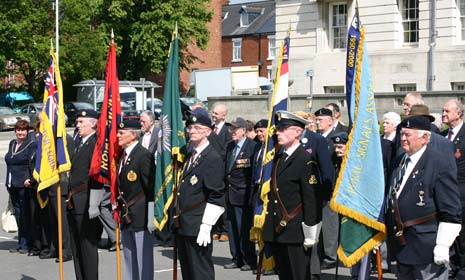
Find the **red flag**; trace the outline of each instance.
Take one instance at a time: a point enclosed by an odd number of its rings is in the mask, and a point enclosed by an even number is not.
[[[121,115],[121,110],[119,88],[119,82],[117,73],[116,58],[116,49],[112,38],[107,57],[106,66],[106,72],[104,98],[98,123],[97,140],[94,150],[92,161],[90,168],[89,173],[94,179],[104,184],[110,185],[111,191],[111,202],[115,210],[113,213],[114,219],[118,221],[119,215],[116,205],[116,199],[118,195],[118,191],[116,183],[117,179],[117,164],[121,149],[117,140],[117,129],[122,120]]]

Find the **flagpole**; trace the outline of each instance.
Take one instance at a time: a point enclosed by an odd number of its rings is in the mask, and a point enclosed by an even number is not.
[[[57,64],[59,61],[59,0],[56,0],[55,3],[55,17],[56,41],[56,54]]]
[[[177,233],[176,231],[173,235],[174,240],[173,243],[173,280],[177,280],[177,258],[178,260],[177,251]],[[178,181],[177,178],[178,165],[177,164],[177,154],[175,154],[173,160],[174,183],[173,196],[173,201],[176,201]],[[177,22],[176,24],[176,32],[177,30]]]
[[[58,248],[59,266],[59,270],[60,280],[63,280],[63,250],[62,242],[63,244],[62,235],[62,220],[61,193],[61,186],[60,181],[57,185],[57,209],[58,229]]]

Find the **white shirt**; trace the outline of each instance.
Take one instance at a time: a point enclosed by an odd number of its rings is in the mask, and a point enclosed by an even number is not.
[[[94,134],[95,134],[95,131],[90,134],[86,136],[81,139],[81,145],[84,145],[89,138]]]
[[[224,121],[220,122],[219,124],[215,124],[215,128],[217,128],[217,130],[216,134],[218,134],[221,130],[225,123]]]
[[[149,148],[150,144],[150,142],[154,128],[154,126],[152,126],[150,130],[145,132],[144,133],[142,140],[142,146],[147,149]]]
[[[289,157],[290,157],[300,145],[300,142],[297,142],[299,143],[295,144],[287,149],[284,150],[284,153],[286,153],[288,158]]]
[[[426,149],[427,146],[426,145],[412,155],[407,158],[410,158],[410,162],[408,164],[401,184],[397,193],[397,197],[399,197],[399,196],[402,191],[407,180],[410,176],[413,170],[421,157],[424,153]]]
[[[206,150],[204,149],[210,144],[208,140],[207,142],[194,149],[196,151],[195,155],[192,159],[192,161],[195,161],[203,150]]]
[[[452,131],[453,133],[451,138],[450,141],[454,141],[459,132],[463,125],[463,120],[459,125],[452,129]],[[448,138],[447,134],[445,137]]]

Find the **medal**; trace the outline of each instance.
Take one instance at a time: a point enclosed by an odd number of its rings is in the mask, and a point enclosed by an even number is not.
[[[458,158],[462,157],[461,156],[461,152],[460,149],[456,149],[455,153],[455,157]]]
[[[130,170],[127,175],[127,179],[132,182],[136,181],[137,179],[137,174],[132,170]]]
[[[312,185],[314,185],[318,183],[318,182],[315,175],[311,175],[310,180],[309,178],[309,183]]]
[[[421,207],[424,206],[425,206],[424,199],[424,191],[422,190],[420,191],[419,192],[419,199],[420,201],[416,203],[416,205]]]
[[[197,179],[196,175],[193,175],[190,179],[190,181],[191,185],[195,185],[198,181],[198,177]]]

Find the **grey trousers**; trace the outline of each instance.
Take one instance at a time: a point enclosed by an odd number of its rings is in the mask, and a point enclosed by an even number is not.
[[[434,263],[423,265],[406,265],[398,263],[397,267],[398,269],[397,279],[402,280],[434,280],[432,279],[439,280],[447,280],[448,276],[449,266],[447,265],[437,265]]]
[[[105,191],[104,195],[100,204],[100,214],[98,217],[104,229],[107,234],[109,239],[112,243],[116,243],[116,224],[113,218],[112,212],[112,208],[110,200],[111,193],[110,188],[106,187],[105,186]]]
[[[339,229],[339,218],[338,214],[331,209],[329,203],[323,208],[322,219],[322,231],[324,251],[324,260],[331,263],[336,262],[337,258],[338,239]]]
[[[154,242],[153,235],[146,230],[137,232],[122,230],[122,241],[124,256],[125,270],[127,275],[126,279],[138,280],[153,279],[154,273],[154,269],[153,246]]]

